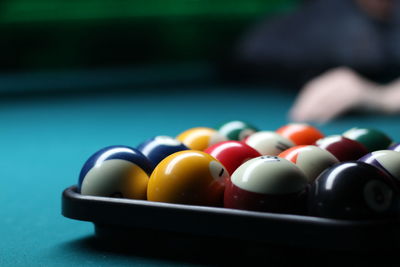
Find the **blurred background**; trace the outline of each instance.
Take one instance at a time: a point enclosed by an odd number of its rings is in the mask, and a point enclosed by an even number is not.
[[[347,23],[345,19],[337,19],[337,14],[352,21],[354,13],[369,28],[369,21],[358,8],[341,8],[342,4],[369,3],[388,0],[134,0],[0,0],[0,149],[0,203],[4,203],[4,216],[0,216],[0,234],[3,238],[0,247],[0,266],[124,266],[133,264],[155,266],[166,263],[162,258],[146,257],[137,252],[124,253],[112,251],[93,245],[93,225],[61,217],[61,194],[64,189],[76,183],[82,166],[89,156],[101,148],[111,145],[135,146],[155,135],[176,136],[189,128],[201,126],[214,127],[231,120],[245,120],[264,130],[275,130],[292,120],[288,114],[302,86],[290,86],[288,91],[274,85],[237,83],[232,55],[238,45],[256,25],[277,18],[292,17],[294,27],[273,31],[281,37],[274,46],[265,46],[266,42],[254,42],[264,48],[276,59],[269,65],[275,72],[258,67],[256,60],[249,72],[278,77],[280,81],[292,80],[287,71],[295,58],[283,50],[287,48],[300,52],[299,65],[291,69],[291,74],[310,68],[309,57],[320,59],[324,53],[331,60],[331,48],[344,47],[346,53],[337,53],[347,60],[349,55],[370,55],[356,45],[370,44],[361,36],[360,42],[349,42],[344,38],[337,38],[324,23],[314,23],[313,19]],[[398,116],[384,116],[374,113],[369,116],[354,115],[341,117],[319,127],[325,135],[340,134],[354,126],[378,128],[399,142],[400,125]],[[322,100],[332,102],[333,97],[324,95],[313,104],[306,103],[312,114],[323,114],[318,109],[327,109]],[[290,37],[301,39],[305,34],[295,26],[311,29],[306,41],[311,41],[312,46],[301,46]],[[308,10],[298,8],[318,4],[313,14],[319,14],[320,7],[326,13],[316,16],[309,16]],[[337,87],[327,87],[334,95],[343,97],[337,101],[344,104],[349,98],[344,93],[336,94]],[[333,13],[327,3],[340,5]],[[352,82],[349,88],[356,88],[364,85]],[[330,38],[314,38],[317,33]],[[337,33],[348,28],[339,25]],[[182,265],[181,255],[176,255],[177,261]],[[283,47],[282,52],[274,53],[274,49]],[[316,48],[328,49],[315,54]],[[255,51],[250,59],[259,59]],[[284,58],[287,64],[275,64]],[[254,39],[265,34],[253,34]],[[303,53],[303,47],[308,48],[308,53]],[[400,100],[393,103],[399,108]],[[350,10],[350,16],[342,10]],[[331,39],[341,41],[332,44]],[[348,50],[348,44],[356,44]],[[282,47],[279,42],[289,44]],[[303,257],[306,261],[314,257]],[[351,37],[353,31],[346,31]],[[380,70],[388,70],[378,65]],[[356,25],[354,33],[359,32]],[[376,51],[382,51],[378,45]]]
[[[97,69],[116,69],[118,84],[148,81],[154,81],[154,76],[164,75],[168,79],[183,71],[187,73],[186,78],[202,78],[206,75],[214,75],[209,71],[229,55],[234,44],[247,29],[258,20],[294,10],[303,0],[255,0],[239,1],[217,0],[151,0],[143,1],[121,0],[84,0],[78,1],[56,0],[5,0],[0,2],[0,87],[2,91],[13,90],[26,90],[33,88],[43,90],[74,86],[73,81],[64,82],[65,77],[54,74],[65,70],[75,71],[80,85],[88,86],[106,82],[107,78],[103,77],[101,82],[91,78],[87,71],[82,75],[81,71]],[[136,79],[130,75],[131,71],[121,71],[121,68],[134,68],[139,66],[143,72]],[[25,73],[24,80],[10,82],[16,73]],[[168,72],[172,63],[179,69]]]

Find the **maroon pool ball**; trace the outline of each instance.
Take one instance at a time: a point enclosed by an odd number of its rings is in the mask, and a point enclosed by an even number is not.
[[[356,160],[367,154],[368,152],[367,148],[359,142],[352,140],[343,136],[337,135],[331,135],[316,141],[317,146],[328,151],[332,154],[341,162],[347,161]]]

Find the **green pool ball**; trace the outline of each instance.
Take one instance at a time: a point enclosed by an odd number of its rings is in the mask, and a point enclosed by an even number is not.
[[[252,125],[246,122],[245,122],[237,120],[235,121],[230,121],[223,124],[219,127],[217,128],[219,132],[222,136],[224,136],[229,140],[235,140],[240,141],[245,139],[245,138],[258,131],[258,129]]]
[[[378,130],[370,128],[360,128],[356,127],[351,129],[350,129],[343,133],[343,136],[350,139],[357,141],[365,146],[369,152],[371,152],[379,150],[383,150],[388,148],[392,142],[391,138],[390,138],[384,133]]]

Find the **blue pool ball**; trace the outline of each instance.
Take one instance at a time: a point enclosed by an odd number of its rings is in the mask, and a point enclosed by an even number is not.
[[[392,145],[387,149],[389,150],[391,150],[395,151],[400,152],[400,143],[396,143]]]
[[[150,161],[138,150],[127,146],[109,146],[98,151],[89,158],[84,165],[81,170],[78,183],[78,189],[81,194],[88,195],[110,197],[119,197],[137,199],[146,199],[147,185],[152,169]]]
[[[400,186],[400,153],[392,150],[379,150],[377,151],[371,152],[359,159],[359,161],[365,162],[378,168],[390,175]]]
[[[157,166],[159,162],[168,156],[176,152],[190,149],[178,140],[168,136],[157,136],[144,142],[136,148],[145,155],[149,159],[152,164],[153,170]]]

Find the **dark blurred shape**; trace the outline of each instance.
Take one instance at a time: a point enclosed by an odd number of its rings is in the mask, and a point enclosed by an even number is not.
[[[392,0],[315,0],[306,2],[302,8],[290,14],[262,21],[253,27],[243,38],[234,52],[233,61],[229,63],[230,67],[228,72],[236,73],[235,75],[247,80],[272,81],[299,85],[329,69],[341,66],[346,66],[372,79],[389,80],[399,75],[400,63],[400,2]]]
[[[240,32],[262,14],[269,14],[292,9],[299,0],[253,0],[249,1],[207,0],[150,0],[146,1],[124,0],[117,1],[109,0],[86,0],[78,1],[56,0],[5,0],[0,3],[0,71],[14,72],[19,71],[54,70],[129,66],[143,64],[152,64],[189,61],[209,61],[214,62],[229,49]]]

